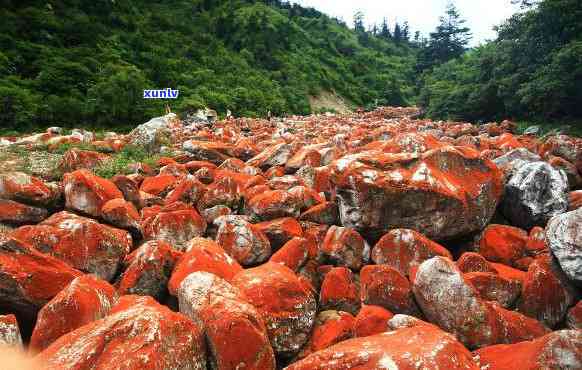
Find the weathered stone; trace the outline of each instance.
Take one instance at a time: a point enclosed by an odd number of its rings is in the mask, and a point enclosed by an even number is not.
[[[380,306],[363,305],[356,317],[355,322],[355,337],[363,337],[378,334],[389,331],[388,321],[394,317],[393,313]]]
[[[0,222],[7,223],[13,225],[34,224],[40,222],[48,217],[48,213],[46,209],[31,206],[9,200],[0,199]]]
[[[244,266],[250,266],[259,264],[268,260],[271,254],[271,246],[268,238],[258,227],[236,216],[223,216],[215,221],[219,226],[216,237],[216,242],[223,247],[225,251],[239,263]]]
[[[502,192],[501,173],[493,163],[479,158],[479,153],[465,147],[454,147],[439,143],[429,143],[435,148],[424,152],[392,153],[388,143],[382,151],[378,150],[366,151],[339,159],[333,163],[331,179],[337,192],[342,224],[362,231],[381,235],[393,228],[408,228],[420,231],[430,239],[439,240],[451,239],[480,230],[488,223],[494,212]],[[430,144],[423,142],[417,145],[426,146]]]
[[[293,271],[284,266],[274,263],[267,263],[260,266],[242,271],[236,275],[232,282],[234,286],[240,289],[248,298],[249,303],[255,306],[265,321],[272,346],[277,354],[286,357],[296,354],[307,341],[315,320],[316,312],[316,301],[310,291],[302,284]]]
[[[333,225],[328,230],[325,239],[321,248],[321,252],[324,258],[328,263],[339,266],[345,266],[357,272],[362,266],[368,263],[370,256],[370,248],[368,244],[357,231],[351,228],[340,227]]]
[[[500,343],[513,343],[538,337],[546,334],[546,329],[537,321],[512,311],[505,310],[496,304],[482,300],[474,287],[465,280],[462,274],[453,262],[446,258],[440,257],[434,257],[420,265],[413,284],[413,291],[417,302],[427,319],[447,331],[453,333],[469,348],[478,348]]]
[[[553,217],[567,211],[568,203],[568,182],[564,173],[555,169],[545,162],[533,162],[520,167],[506,184],[504,198],[501,204],[501,209],[504,215],[510,220],[512,224],[527,230],[535,226],[544,226]]]
[[[67,209],[80,212],[93,217],[101,217],[104,204],[113,199],[119,198],[123,199],[123,195],[113,182],[97,176],[86,170],[77,170],[77,171],[65,174],[63,179],[65,195],[65,205]]]
[[[184,315],[174,312],[156,302],[151,297],[133,296],[123,296],[106,317],[83,326],[61,337],[40,354],[37,359],[48,369],[83,369],[87,368],[104,369],[120,368],[129,369],[185,369],[206,370],[206,351],[203,332],[200,327]]]
[[[22,348],[22,339],[16,316],[12,314],[7,315],[0,315],[0,348],[5,347],[11,347]]]
[[[275,357],[270,343],[266,327],[260,314],[255,307],[248,303],[246,298],[241,291],[216,275],[206,272],[194,272],[186,277],[180,284],[178,295],[180,311],[203,326],[208,346],[211,354],[210,361],[213,369],[235,369],[240,368],[262,370],[275,369]]]
[[[360,273],[361,295],[361,300],[363,304],[380,306],[394,313],[400,313],[419,316],[420,312],[416,306],[410,284],[407,278],[397,270],[387,265],[369,265],[363,267]]]
[[[172,130],[182,125],[177,117],[174,113],[170,113],[164,116],[153,118],[147,122],[138,126],[128,134],[130,144],[142,147],[148,151],[159,151],[162,146],[170,142],[172,135]]]
[[[479,369],[473,360],[470,352],[450,334],[431,326],[418,326],[420,327],[405,328],[392,332],[347,340],[323,350],[317,352],[289,366],[285,370],[309,370],[348,369],[355,368],[364,370],[381,369],[407,369],[422,368],[426,369],[471,370]]]
[[[38,225],[20,227],[13,232],[11,236],[28,243],[37,250],[55,257],[75,268],[85,272],[92,273],[107,281],[111,281],[116,274],[122,262],[132,247],[132,237],[128,232],[99,223],[95,220],[64,211],[53,215]]]
[[[301,359],[311,354],[324,349],[348,339],[353,338],[355,333],[354,328],[355,319],[351,314],[341,311],[326,310],[321,312],[317,315],[312,333],[310,338],[304,347],[298,355],[296,359]]]
[[[530,341],[526,341],[514,344],[496,345],[483,348],[474,352],[474,357],[481,369],[494,370],[518,369],[529,370],[539,369],[542,370],[572,370],[582,368],[582,332],[579,330],[564,330],[550,333],[540,338]]]
[[[353,272],[349,269],[345,267],[335,267],[325,274],[321,287],[319,298],[319,305],[322,310],[330,310],[345,311],[356,315],[360,308],[360,284]]]
[[[578,285],[582,287],[582,208],[577,210],[565,213],[554,217],[548,224],[546,231],[546,240],[552,253],[557,259],[562,269],[568,277]]]
[[[60,337],[84,325],[107,316],[111,308],[117,301],[118,297],[114,287],[102,280],[92,275],[83,275],[72,280],[70,284],[61,291],[39,311],[37,321],[30,342],[30,349],[34,351],[42,351]]]
[[[182,253],[177,251],[170,245],[164,241],[154,240],[145,243],[126,257],[124,263],[126,267],[124,271],[118,280],[118,292],[122,295],[130,294],[141,295],[149,295],[161,302],[167,295],[167,286],[173,270]]]
[[[172,273],[168,286],[169,291],[172,295],[176,295],[182,281],[189,275],[195,272],[202,271],[211,273],[229,282],[231,282],[235,275],[243,270],[241,266],[231,257],[227,254],[223,248],[211,240],[202,238],[195,238],[190,241],[184,254],[178,261]]]
[[[410,269],[418,267],[422,262],[435,256],[442,256],[452,259],[451,253],[444,247],[421,234],[413,230],[407,229],[394,229],[385,234],[376,244],[371,251],[371,259],[376,264],[385,264],[394,268],[405,276],[408,276]]]

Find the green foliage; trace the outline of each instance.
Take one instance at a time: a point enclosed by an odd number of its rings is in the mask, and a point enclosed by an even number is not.
[[[498,39],[466,54],[460,58],[439,66],[423,76],[423,85],[419,100],[429,116],[435,118],[451,118],[476,121],[510,118],[541,121],[568,121],[579,122],[582,117],[582,21],[582,2],[575,0],[543,0],[535,7],[525,4],[529,10],[515,15],[498,28]]]
[[[116,175],[121,174],[126,174],[128,170],[128,166],[134,163],[144,163],[150,166],[155,167],[161,156],[146,152],[143,148],[135,146],[127,145],[120,151],[94,169],[94,173],[98,176],[105,178],[111,178]]]
[[[27,130],[55,125],[69,127],[80,126],[97,128],[134,126],[164,112],[164,104],[169,103],[174,111],[180,113],[209,106],[223,113],[229,108],[235,115],[264,116],[269,110],[275,114],[310,112],[309,97],[323,91],[334,92],[356,105],[374,103],[405,104],[413,100],[415,51],[406,43],[396,44],[392,39],[353,31],[340,22],[311,9],[279,1],[219,0],[171,0],[160,2],[122,0],[110,1],[64,0],[51,2],[3,0],[0,12],[0,128]],[[174,101],[146,100],[142,98],[143,89],[167,87],[180,89],[180,97]]]

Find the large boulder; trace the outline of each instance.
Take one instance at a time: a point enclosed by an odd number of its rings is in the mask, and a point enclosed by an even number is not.
[[[119,198],[123,199],[123,195],[112,181],[97,176],[87,170],[77,170],[77,171],[65,174],[63,179],[65,195],[65,202],[66,208],[75,211],[94,217],[102,217],[102,207],[110,200]]]
[[[74,269],[65,263],[53,257],[41,253],[25,242],[12,238],[1,238],[0,243],[0,312],[14,312],[23,326],[22,330],[29,333],[32,329],[31,325],[34,321],[36,313],[51,299],[55,296],[75,278],[83,274],[79,271]]]
[[[562,269],[568,277],[578,285],[582,287],[582,208],[559,215],[551,219],[546,228],[546,241],[553,254],[557,259]]]
[[[225,251],[239,263],[244,266],[250,266],[262,263],[269,259],[271,252],[271,246],[268,238],[257,226],[252,224],[237,216],[222,216],[214,222],[219,225],[216,237],[216,242],[223,247]]]
[[[63,335],[91,322],[102,318],[108,315],[111,308],[117,301],[118,297],[115,288],[106,282],[92,275],[83,275],[75,279],[40,310],[30,342],[30,348],[34,351],[41,351]]]
[[[376,264],[385,264],[394,268],[407,277],[411,270],[417,267],[426,260],[436,256],[442,256],[452,259],[452,255],[446,248],[435,242],[427,238],[420,233],[409,229],[394,229],[385,234],[376,244],[371,251],[371,259]]]
[[[56,205],[62,197],[62,190],[56,185],[51,183],[47,183],[37,178],[21,172],[12,172],[0,174],[0,198],[15,201],[33,206],[44,207],[51,207]]]
[[[182,314],[173,312],[168,308],[159,304],[152,297],[130,296],[123,296],[106,317],[83,326],[61,337],[38,355],[38,360],[43,363],[45,369],[166,369],[183,369],[206,370],[206,349],[202,329],[194,322]]]
[[[53,215],[38,225],[20,227],[11,234],[16,238],[25,241],[41,252],[49,254],[84,272],[92,273],[107,281],[111,281],[115,276],[123,260],[132,247],[132,237],[128,232],[99,223],[95,220],[64,211]]]
[[[316,370],[339,369],[422,369],[475,370],[479,369],[473,360],[470,352],[450,334],[430,325],[424,325],[371,336],[346,340],[323,350],[314,353],[302,360],[288,366],[285,370]]]
[[[407,228],[417,230],[431,239],[438,240],[450,239],[481,230],[488,223],[494,212],[503,189],[500,170],[491,162],[480,158],[478,152],[466,147],[455,147],[438,143],[422,143],[412,146],[423,148],[430,144],[434,148],[424,152],[418,151],[397,153],[391,152],[390,142],[381,150],[377,148],[346,156],[334,162],[331,166],[331,179],[338,196],[341,221],[343,225],[379,236],[394,228]]]
[[[544,226],[552,217],[568,211],[568,181],[564,172],[555,169],[546,162],[535,162],[522,165],[505,185],[505,194],[501,206],[502,213],[507,217],[512,224],[527,230],[535,226]]]
[[[250,303],[256,307],[265,321],[272,346],[277,354],[285,357],[289,357],[297,353],[306,342],[313,326],[316,314],[316,301],[310,289],[300,281],[293,271],[283,265],[269,262],[258,267],[243,270],[234,277],[232,284],[243,292]]]
[[[420,265],[413,283],[413,291],[417,302],[426,318],[446,331],[455,334],[468,348],[477,348],[500,343],[512,343],[536,338],[545,334],[547,330],[537,321],[515,312],[507,310],[496,304],[482,299],[476,289],[466,280],[453,261],[443,257],[434,257]]]
[[[573,370],[582,368],[582,331],[578,330],[563,330],[550,333],[540,338],[530,341],[526,341],[514,344],[504,345],[496,345],[483,348],[474,352],[474,357],[479,364],[481,369],[494,370]]]
[[[262,370],[275,369],[275,359],[273,350],[270,344],[266,326],[260,314],[254,306],[248,303],[246,297],[236,288],[226,281],[211,273],[201,271],[190,274],[181,282],[178,294],[180,311],[196,321],[200,321],[204,329],[211,356],[212,369],[235,369],[240,368]]]
[[[524,280],[519,305],[519,311],[540,321],[550,328],[554,327],[563,320],[567,313],[568,308],[575,303],[576,295],[575,288],[569,283],[561,270],[552,260],[550,256],[540,256],[530,265]]]
[[[49,216],[46,209],[27,205],[10,200],[0,199],[0,222],[6,223],[11,225],[34,224],[40,222]]]
[[[162,145],[167,145],[170,141],[173,131],[181,126],[181,122],[175,113],[170,113],[164,116],[153,118],[149,121],[138,126],[128,134],[130,144],[137,146],[142,147],[148,151],[159,151]]]
[[[123,295],[127,294],[148,295],[153,297],[160,301],[166,298],[168,290],[167,286],[173,270],[182,253],[177,251],[170,245],[163,241],[154,240],[146,242],[133,252],[127,256],[124,262],[126,267],[123,273],[119,278],[117,284],[119,293]]]

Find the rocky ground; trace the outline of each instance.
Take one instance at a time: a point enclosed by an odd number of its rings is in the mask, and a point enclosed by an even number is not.
[[[285,118],[281,120],[231,119],[211,124],[202,120],[182,122],[173,114],[151,120],[126,135],[54,128],[31,136],[0,138],[0,343],[24,349],[35,356],[43,369],[477,369],[486,370],[582,369],[582,189],[582,139],[560,135],[541,138],[531,135],[517,135],[511,121],[479,125],[413,119],[416,109],[382,108],[369,113]]]

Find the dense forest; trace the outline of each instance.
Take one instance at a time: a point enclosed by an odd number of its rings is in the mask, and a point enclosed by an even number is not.
[[[507,118],[522,119],[582,118],[582,0],[563,0],[523,1],[523,10],[498,27],[498,39],[469,50],[470,29],[454,6],[449,7],[436,30],[425,38],[417,33],[412,36],[407,23],[371,25],[365,23],[365,14],[356,13],[353,28],[316,10],[277,0],[166,0],[154,2],[141,0],[62,0],[58,1],[0,0],[0,123],[3,128],[25,129],[50,125],[75,126],[133,126],[161,113],[167,101],[143,99],[143,89],[171,88],[180,90],[180,98],[169,103],[174,111],[183,112],[209,106],[224,114],[228,109],[238,116],[264,116],[269,110],[275,114],[305,114],[311,112],[310,98],[325,92],[336,94],[352,107],[372,108],[379,105],[420,105],[431,118],[479,121]]]
[[[141,0],[68,0],[56,1],[0,0],[0,121],[9,128],[43,124],[76,125],[134,125],[162,112],[164,101],[143,99],[143,89],[169,88],[180,89],[180,97],[171,108],[180,111],[209,106],[223,113],[229,108],[235,115],[258,116],[271,111],[275,114],[310,112],[309,97],[324,91],[334,92],[355,106],[374,104],[404,105],[413,102],[415,57],[410,45],[395,38],[369,37],[367,32],[354,31],[341,22],[314,10],[275,1],[215,0],[165,0],[156,2]]]

